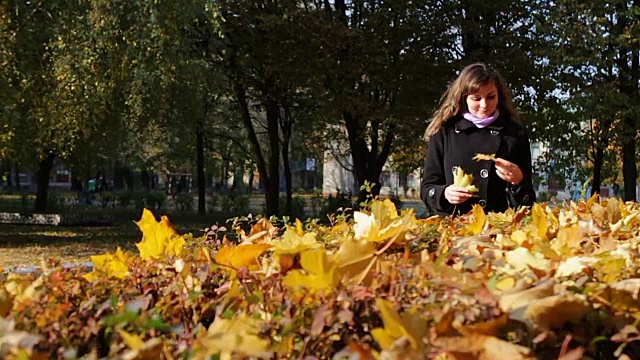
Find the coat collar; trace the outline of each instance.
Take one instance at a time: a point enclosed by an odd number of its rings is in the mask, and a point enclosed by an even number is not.
[[[460,116],[455,122],[454,127],[455,131],[458,132],[467,131],[471,129],[478,129],[474,124]],[[484,128],[491,130],[501,131],[505,125],[505,121],[501,115],[500,117],[493,122]]]

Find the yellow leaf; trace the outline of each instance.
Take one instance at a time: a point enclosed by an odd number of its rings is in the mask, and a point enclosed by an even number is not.
[[[469,174],[465,174],[461,167],[456,166],[454,169],[454,181],[453,185],[463,187],[473,193],[480,191],[475,185],[472,185],[473,179],[473,175]]]
[[[511,240],[518,244],[519,246],[523,246],[524,243],[528,241],[528,238],[527,233],[521,230],[516,230],[515,232],[514,230],[510,236]]]
[[[515,285],[516,283],[514,278],[512,277],[506,277],[497,282],[495,286],[496,289],[502,291],[508,290],[512,289]]]
[[[208,356],[220,354],[220,358],[230,357],[234,354],[260,358],[269,358],[273,355],[270,349],[269,342],[259,336],[263,323],[262,321],[245,315],[240,315],[230,319],[225,319],[219,316],[215,318],[214,322],[210,325],[205,338],[199,341],[206,350],[206,355]]]
[[[594,257],[579,256],[575,256],[565,260],[559,264],[557,268],[554,277],[566,277],[574,275],[583,273],[587,269],[591,267],[598,262],[598,259]]]
[[[371,334],[382,349],[387,350],[391,348],[395,341],[405,336],[409,341],[413,350],[420,350],[423,346],[423,342],[422,338],[426,335],[427,330],[426,321],[421,318],[416,312],[411,310],[407,311],[401,317],[390,302],[382,299],[376,299],[376,304],[380,312],[384,327],[371,330]]]
[[[551,281],[547,281],[534,287],[525,290],[507,293],[501,296],[499,300],[499,306],[502,311],[506,312],[510,312],[518,308],[529,304],[536,300],[544,298],[553,295],[555,282]]]
[[[303,236],[304,234],[304,230],[302,222],[298,219],[296,219],[296,234],[299,236]]]
[[[495,160],[495,153],[493,154],[489,154],[477,153],[473,158],[473,160],[479,161],[484,160],[488,160],[492,161]]]
[[[91,282],[103,277],[108,279],[111,278],[115,278],[122,279],[126,277],[128,273],[128,266],[126,262],[126,257],[119,246],[114,254],[108,253],[101,255],[90,256],[93,266],[92,271],[82,276],[88,281]]]
[[[470,230],[473,235],[479,235],[483,231],[486,221],[486,215],[483,209],[480,205],[476,204],[472,207],[473,218],[474,216],[474,221],[468,225],[467,224],[467,229]]]
[[[368,276],[375,265],[375,260],[376,249],[371,243],[366,240],[357,240],[350,238],[346,238],[341,242],[339,250],[336,253],[336,261],[342,273],[344,283],[354,285],[370,281],[372,277]]]
[[[498,359],[523,360],[532,360],[536,359],[534,352],[529,348],[502,340],[494,336],[489,336],[477,333],[471,332],[463,336],[447,337],[438,338],[434,342],[435,345],[452,354],[457,359],[491,360]]]
[[[307,250],[319,248],[323,246],[316,240],[316,233],[314,232],[305,233],[300,234],[297,228],[293,228],[289,227],[285,232],[281,238],[276,238],[269,241],[268,243],[273,246],[274,253],[279,254],[297,254]]]
[[[549,268],[549,261],[540,254],[536,253],[531,253],[528,249],[523,247],[518,248],[513,250],[506,253],[505,255],[506,261],[518,271],[528,270],[529,267],[539,270],[545,270]]]
[[[141,336],[137,335],[131,334],[122,329],[118,329],[118,333],[120,334],[122,338],[124,343],[131,349],[136,350],[140,349],[144,345],[144,341],[143,341]]]
[[[531,327],[540,331],[547,331],[557,329],[561,327],[568,321],[579,322],[591,309],[587,302],[576,295],[570,294],[565,294],[561,295],[550,296],[533,302],[527,307],[524,313],[524,319],[529,323]]]
[[[136,222],[143,234],[142,241],[136,245],[140,253],[140,257],[144,260],[159,259],[163,257],[171,255],[180,256],[185,243],[184,238],[177,233],[167,217],[162,215],[160,223],[156,221],[154,216],[148,209],[144,209],[142,216],[140,221]]]
[[[296,270],[291,271],[283,278],[283,284],[293,289],[305,288],[314,293],[319,290],[331,291],[340,283],[340,278],[338,275],[336,263],[326,253],[324,249],[316,249],[303,252],[300,257],[300,263],[304,271]]]
[[[398,216],[397,209],[394,203],[390,199],[386,199],[382,201],[376,200],[371,203],[371,209],[372,213],[377,220],[381,223],[386,223],[397,218]]]
[[[247,267],[251,270],[255,270],[259,267],[257,258],[265,251],[272,246],[268,244],[245,244],[247,245],[229,246],[225,246],[218,251],[214,256],[214,261],[220,265],[226,266],[237,270],[238,268]]]
[[[578,224],[571,225],[573,226],[566,227],[559,229],[557,236],[551,243],[551,248],[558,253],[562,254],[566,257],[575,255],[583,250],[580,245],[582,240],[582,236],[580,232],[580,228]]]
[[[532,212],[533,223],[535,227],[537,234],[540,238],[544,240],[548,240],[547,233],[548,227],[546,214],[544,210],[540,204],[534,202]]]
[[[13,298],[14,309],[19,304],[25,301],[34,300],[37,294],[37,290],[41,288],[44,282],[44,275],[39,276],[36,280],[32,281],[27,278],[14,273],[8,274],[4,285],[6,290]]]
[[[250,233],[248,237],[244,235],[244,232],[241,233],[242,243],[244,244],[259,243],[263,243],[271,240],[272,236],[277,230],[268,219],[262,218],[252,227]]]
[[[408,228],[414,223],[415,219],[412,212],[403,212],[402,216],[398,216],[396,207],[388,198],[383,201],[375,200],[371,201],[371,214],[367,214],[359,211],[354,212],[354,223],[353,228],[356,240],[365,239],[371,242],[378,243],[382,243],[388,241],[393,238],[401,238]]]

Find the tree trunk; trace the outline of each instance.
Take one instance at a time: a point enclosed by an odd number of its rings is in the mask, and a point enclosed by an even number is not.
[[[47,210],[48,191],[49,185],[50,176],[55,156],[53,153],[49,152],[44,158],[38,162],[38,168],[36,176],[37,180],[37,190],[34,210],[37,212],[43,212]]]
[[[280,145],[278,117],[278,106],[272,94],[265,94],[266,99],[265,104],[267,120],[267,132],[269,148],[269,175],[265,192],[266,208],[267,216],[280,214],[279,204],[280,160]],[[268,85],[266,89],[271,89]]]
[[[206,215],[206,185],[205,181],[204,158],[204,117],[197,122],[196,137],[196,162],[197,170],[198,198],[198,215]],[[205,106],[205,117],[206,115],[206,104]]]
[[[291,185],[292,177],[291,169],[290,167],[289,152],[283,149],[282,152],[283,163],[285,180],[286,200],[284,213],[288,215],[292,215],[292,183]]]
[[[600,146],[598,146],[595,151],[594,156],[593,179],[591,189],[591,195],[596,193],[600,194],[601,190],[601,174],[603,162],[604,154],[604,149]]]
[[[378,128],[377,123],[372,122],[371,143],[372,143],[370,151],[365,140],[364,128],[360,121],[356,117],[346,111],[343,115],[349,141],[353,162],[354,174],[359,188],[358,199],[358,204],[366,200],[369,194],[366,189],[361,188],[368,182],[371,186],[371,196],[375,197],[378,196],[381,188],[380,179],[380,175],[390,153],[394,132],[393,126],[387,129],[382,146],[378,152]]]
[[[280,122],[282,134],[282,150],[281,148],[285,180],[286,200],[284,213],[291,216],[292,215],[292,175],[290,165],[290,151],[289,146],[291,141],[293,120],[290,115],[289,109],[285,106],[283,110],[283,116]]]
[[[20,167],[17,165],[16,164],[14,168],[15,182],[15,189],[18,191],[20,191],[21,187],[20,176]]]
[[[270,162],[267,168],[267,163],[261,149],[249,110],[245,89],[241,84],[236,83],[234,89],[239,104],[242,121],[248,133],[251,150],[260,176],[260,182],[264,190],[266,206],[266,216],[277,215],[278,211],[279,193],[279,176],[278,172],[279,162],[278,139],[277,112],[274,120],[272,106],[267,106],[267,116],[269,136],[270,152]],[[274,136],[273,132],[275,132],[275,152],[273,142]],[[274,126],[270,125],[275,120]],[[274,162],[274,156],[276,161]]]
[[[7,185],[9,194],[12,194],[14,190],[13,171],[13,166],[12,162],[9,162],[8,167]]]
[[[637,193],[636,194],[637,177],[636,152],[635,131],[631,134],[626,134],[622,149],[623,166],[622,169],[624,184],[624,201],[636,201]],[[626,124],[630,126],[635,124]]]

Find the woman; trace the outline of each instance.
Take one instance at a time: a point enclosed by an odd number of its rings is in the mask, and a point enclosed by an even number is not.
[[[498,72],[480,62],[466,67],[449,87],[443,96],[441,103],[425,133],[428,147],[421,187],[421,197],[427,206],[439,215],[464,214],[470,211],[474,204],[480,204],[486,211],[502,212],[510,207],[529,206],[535,202],[535,193],[533,189],[530,145],[527,133],[519,123],[519,116],[513,104],[510,91]],[[473,183],[478,190],[454,185],[454,172],[459,167],[465,174],[473,174]],[[496,155],[493,159],[475,161],[476,154]]]

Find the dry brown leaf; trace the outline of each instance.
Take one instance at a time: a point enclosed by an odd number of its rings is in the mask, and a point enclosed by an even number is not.
[[[529,304],[534,301],[553,295],[555,283],[554,281],[545,281],[545,282],[535,287],[520,291],[509,293],[502,295],[499,301],[499,306],[503,312],[509,312],[515,309]]]
[[[395,340],[389,349],[383,350],[380,354],[380,360],[418,360],[427,359],[427,352],[416,351],[411,345],[411,341],[405,336]]]
[[[560,327],[569,321],[576,322],[582,319],[592,309],[584,299],[572,294],[564,294],[551,296],[532,302],[524,312],[524,319],[533,328],[539,331],[548,331],[556,329]]]
[[[433,344],[453,355],[456,359],[475,360],[492,360],[499,359],[522,360],[531,360],[536,359],[533,351],[529,348],[508,342],[495,337],[476,333],[469,333],[464,336],[450,337],[442,337],[435,340]]]

